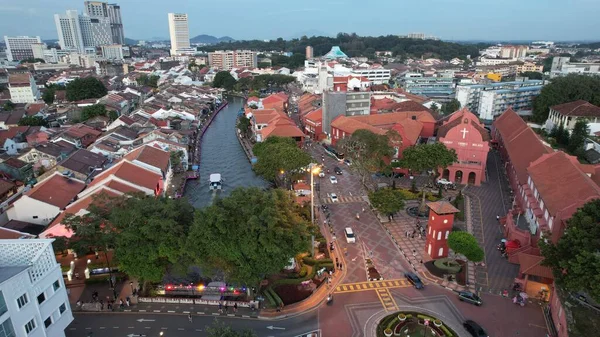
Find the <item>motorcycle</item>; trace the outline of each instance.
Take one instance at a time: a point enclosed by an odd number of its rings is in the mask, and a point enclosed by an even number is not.
[[[358,212],[356,215],[356,219],[359,220],[360,220],[360,216]]]
[[[327,296],[327,305],[331,305],[333,300],[333,296],[331,294]]]

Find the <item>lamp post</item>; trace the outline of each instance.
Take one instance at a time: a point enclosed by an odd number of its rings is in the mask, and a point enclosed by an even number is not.
[[[314,205],[314,175],[319,173],[320,169],[315,163],[311,163],[309,166],[309,171],[311,179],[310,178],[311,184],[310,182],[311,192],[311,223],[313,226],[315,222]],[[314,233],[311,237],[311,253],[314,259]]]

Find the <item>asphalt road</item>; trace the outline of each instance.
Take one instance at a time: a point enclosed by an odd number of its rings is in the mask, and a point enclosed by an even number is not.
[[[254,330],[259,337],[294,337],[318,329],[318,311],[314,310],[298,316],[281,320],[264,320],[207,316],[193,316],[193,322],[189,322],[187,315],[126,313],[104,314],[95,313],[75,314],[75,320],[66,330],[66,337],[88,337],[91,331],[93,337],[137,337],[141,336],[156,337],[162,332],[164,337],[176,336],[181,337],[193,336],[198,337],[206,336],[206,326],[211,326],[216,319],[237,330],[249,329]]]

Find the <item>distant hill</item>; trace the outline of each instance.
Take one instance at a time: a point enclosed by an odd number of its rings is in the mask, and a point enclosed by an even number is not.
[[[139,42],[139,40],[127,38],[125,38],[125,44],[128,45],[137,45]]]
[[[193,43],[214,44],[220,43],[224,42],[235,41],[234,39],[228,36],[225,36],[218,38],[214,36],[202,34],[194,37],[190,39],[190,42]]]

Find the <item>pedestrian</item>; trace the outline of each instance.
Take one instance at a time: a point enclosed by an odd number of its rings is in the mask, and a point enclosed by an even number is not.
[[[191,314],[192,313],[188,314],[188,319],[191,324],[193,320],[193,319]]]
[[[103,300],[100,300],[101,311],[102,310],[104,309],[104,304]]]
[[[417,251],[413,249],[413,257],[416,257],[417,253],[415,252]]]
[[[227,302],[225,302],[224,309],[225,314],[229,313],[228,312],[228,306]]]
[[[341,264],[340,262],[339,267],[340,271],[343,270],[342,262]]]
[[[365,212],[365,208],[363,206],[362,210],[363,214]]]
[[[407,230],[405,234],[406,238],[410,237],[409,236],[409,230]]]
[[[414,238],[414,236],[416,233],[416,229],[414,229],[412,233],[412,237]]]
[[[411,239],[414,239],[415,235],[414,231],[412,235],[411,234]]]
[[[496,217],[497,221],[499,221],[499,217],[500,218],[498,214]]]
[[[422,234],[420,232],[418,235],[419,240],[420,239],[422,238]]]
[[[219,302],[219,306],[218,311],[220,313],[222,313],[222,302]]]
[[[130,304],[130,299],[128,296],[126,299],[126,304],[129,308]]]
[[[344,255],[347,256],[348,256],[347,248],[345,246],[344,251]]]
[[[340,266],[339,262],[336,261],[336,268],[339,269],[340,267],[338,266]]]
[[[234,307],[234,313],[236,313],[238,308],[237,303],[235,303],[233,309]]]

